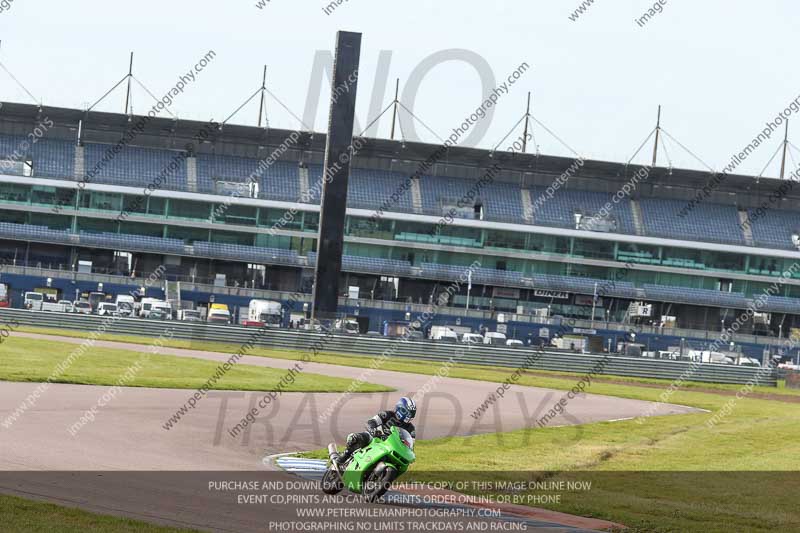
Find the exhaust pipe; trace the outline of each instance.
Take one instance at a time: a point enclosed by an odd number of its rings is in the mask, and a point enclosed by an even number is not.
[[[335,443],[331,443],[328,445],[328,449],[329,457],[332,458],[339,455],[339,453],[337,447]]]

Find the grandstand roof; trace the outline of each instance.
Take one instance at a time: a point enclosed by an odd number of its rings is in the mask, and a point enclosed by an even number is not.
[[[139,117],[116,113],[3,102],[0,108],[0,134],[27,134],[45,115],[56,123],[47,134],[49,138],[77,141],[78,127],[81,123],[83,140],[87,142],[116,143]],[[451,148],[427,174],[457,177],[478,177],[482,169],[497,163],[504,171],[497,180],[530,185],[548,185],[574,162],[573,158],[544,155],[514,153],[456,146]],[[291,134],[292,130],[225,124],[209,141],[195,148],[195,152],[252,157],[265,157]],[[412,173],[437,150],[440,145],[369,138],[359,152],[356,167],[390,169]],[[707,171],[658,167],[652,170],[642,193],[684,199],[692,197],[711,177]],[[167,149],[182,148],[206,123],[199,121],[157,117],[151,120],[131,145]],[[583,166],[570,181],[570,188],[614,192],[642,166],[606,161],[586,160]],[[730,195],[737,195],[736,200],[742,207],[754,207],[780,185],[779,179],[730,174],[708,200],[730,203]],[[302,132],[296,149],[288,151],[285,158],[321,164],[325,148],[326,134],[317,132]],[[795,210],[800,204],[800,192],[790,192],[784,195]]]

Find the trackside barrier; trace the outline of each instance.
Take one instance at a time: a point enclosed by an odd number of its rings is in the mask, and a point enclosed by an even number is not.
[[[598,363],[604,358],[603,354],[581,354],[545,351],[532,363],[526,361],[535,350],[527,348],[509,348],[485,345],[446,344],[429,341],[406,341],[380,337],[335,335],[324,341],[323,351],[343,354],[378,356],[388,350],[391,358],[410,358],[444,363],[456,355],[456,361],[464,364],[518,368],[524,366],[532,371],[541,370],[580,373],[596,372]],[[135,318],[121,318],[109,323],[105,332],[129,336],[160,337],[168,327],[172,331],[171,338],[201,342],[214,342],[237,346],[250,342],[257,346],[302,351],[312,350],[315,342],[326,336],[321,333],[278,329],[270,330],[253,343],[257,328],[171,321],[154,321]],[[760,368],[718,364],[700,364],[691,372],[691,362],[610,356],[600,373],[621,376],[729,384],[745,384],[754,379]],[[85,331],[95,331],[105,320],[99,316],[11,309],[0,309],[0,323],[15,320],[22,325],[46,328],[54,327]],[[764,386],[777,386],[778,376],[776,370],[761,376],[757,383]]]

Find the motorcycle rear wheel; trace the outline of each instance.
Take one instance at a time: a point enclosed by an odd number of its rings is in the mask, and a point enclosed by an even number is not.
[[[325,494],[332,495],[337,494],[343,490],[344,486],[340,476],[332,467],[329,467],[324,474],[321,483],[322,490]]]
[[[363,494],[370,503],[374,502],[381,498],[388,490],[392,483],[398,476],[397,470],[392,466],[387,465],[382,468],[378,465],[367,477],[364,482]]]

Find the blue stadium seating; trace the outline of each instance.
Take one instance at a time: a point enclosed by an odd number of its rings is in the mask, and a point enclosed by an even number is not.
[[[715,306],[737,308],[745,308],[748,303],[748,299],[741,293],[715,291],[715,290],[665,286],[645,284],[644,287],[648,300],[663,301],[706,306],[710,305]]]
[[[281,264],[294,266],[300,264],[300,260],[296,252],[297,251],[273,248],[266,248],[251,246],[222,243],[212,243],[204,241],[196,241],[193,245],[194,255],[219,259],[239,261],[244,261],[261,264]]]
[[[773,209],[769,209],[758,215],[752,209],[748,213],[754,243],[758,246],[793,250],[796,249],[792,241],[792,235],[800,233],[800,213],[789,211]]]
[[[21,238],[35,241],[56,242],[64,242],[68,240],[70,234],[68,230],[57,230],[48,228],[44,226],[0,222],[0,236],[15,238]]]
[[[381,170],[371,170],[352,168],[348,184],[348,206],[352,208],[371,209],[378,209],[386,202],[389,207],[388,211],[411,212],[413,208],[413,202],[407,175],[397,172]],[[309,188],[318,190],[319,194],[307,199],[307,203],[319,205],[321,198],[323,170],[323,165],[309,165]],[[391,198],[397,193],[396,201]]]
[[[618,232],[631,234],[635,234],[635,227],[629,199],[625,198],[617,203],[611,202],[613,195],[599,192],[592,192],[568,189],[558,189],[551,198],[543,195],[547,189],[543,187],[536,187],[531,190],[531,199],[533,207],[533,219],[535,224],[568,228],[575,228],[575,214],[579,213],[585,216],[593,216],[610,203],[609,215],[616,223]]]
[[[101,183],[145,188],[152,183],[160,189],[171,190],[187,190],[186,159],[180,151],[155,149],[127,146],[114,155],[112,150],[115,145],[107,144],[85,143],[85,169],[87,173],[95,172],[95,176],[88,181],[95,183]]]
[[[443,177],[423,176],[420,180],[420,187],[423,212],[430,215],[439,216],[448,211],[449,207],[456,207],[461,199],[464,210],[462,215],[466,218],[473,218],[472,210],[478,200],[483,207],[484,219],[491,220],[522,223],[524,219],[524,212],[520,188],[511,184],[496,182],[478,185],[478,180]]]
[[[198,154],[197,159],[197,176],[198,188],[199,192],[215,193],[215,180],[242,183],[247,182],[250,176],[258,169],[260,160],[251,158],[222,155]],[[298,166],[296,163],[279,161],[274,163],[263,171],[258,181],[259,185],[259,197],[267,199],[296,202],[301,195]]]
[[[411,274],[411,265],[408,261],[370,257],[344,255],[342,259],[342,270],[349,272],[355,272],[390,275],[394,276]],[[315,265],[317,257],[316,252],[309,252],[307,257],[309,265]]]
[[[566,276],[546,274],[532,274],[534,288],[555,291],[580,293],[583,294],[595,294],[595,286],[598,296],[612,296],[624,298],[635,298],[637,294],[635,286],[631,282],[619,281],[613,282],[609,280],[571,276]]]
[[[184,254],[184,240],[147,236],[104,232],[100,233],[80,231],[79,238],[76,244],[114,249],[122,249],[131,251],[154,252],[160,252],[170,254]]]
[[[23,136],[0,135],[0,159],[12,159],[15,153],[20,155],[15,160],[22,163],[29,158],[32,162],[34,176],[60,178],[72,178],[74,174],[75,144],[67,141],[53,140],[44,137],[39,139],[31,146],[27,137]],[[20,146],[28,146],[24,153],[20,150]]]
[[[760,309],[765,312],[785,313],[794,314],[800,314],[800,299],[775,296],[769,296],[764,304]]]
[[[679,200],[640,199],[645,235],[678,239],[736,244],[745,244],[736,206],[706,202],[682,217],[678,215],[686,204]],[[111,156],[91,181],[99,183],[145,187],[159,179],[171,165],[178,168],[168,173],[160,188],[187,191],[186,162],[181,151],[128,146],[115,155],[110,154],[111,144],[87,143],[85,147],[85,169],[90,172],[106,156]],[[413,202],[407,173],[353,168],[348,195],[349,207],[376,209],[388,201],[389,210],[404,213],[413,212]],[[575,212],[591,217],[611,200],[611,194],[561,188],[550,198],[539,201],[546,188],[540,186],[530,190],[534,205],[533,224],[569,228],[575,227]],[[73,143],[44,137],[29,147],[25,156],[33,161],[33,176],[75,179],[75,147]],[[244,183],[258,165],[259,160],[254,158],[202,154],[197,156],[198,191],[214,193],[216,180]],[[792,234],[800,229],[800,213],[771,209],[755,220],[752,224],[753,239],[756,246],[793,250]],[[513,184],[494,182],[485,186],[478,196],[483,205],[485,220],[520,222],[525,221],[520,188]],[[423,176],[419,181],[423,213],[441,217],[444,207],[456,203],[474,184],[475,180],[446,177]],[[259,179],[260,198],[296,202],[301,196],[298,164],[281,160],[268,168]],[[630,203],[627,198],[612,206],[611,215],[621,233],[636,234]],[[0,139],[0,158],[6,158],[26,142],[26,136],[1,134]],[[322,179],[321,165],[310,165],[309,181],[311,188]],[[318,195],[305,200],[318,205],[320,199]],[[471,219],[470,205],[460,215]],[[399,190],[403,191],[395,201],[391,196]]]
[[[744,244],[744,237],[741,229],[737,207],[730,205],[723,205],[706,202],[690,211],[683,217],[678,215],[686,205],[686,201],[668,200],[642,199],[640,203],[644,220],[643,221],[647,235],[659,237],[737,244]]]

